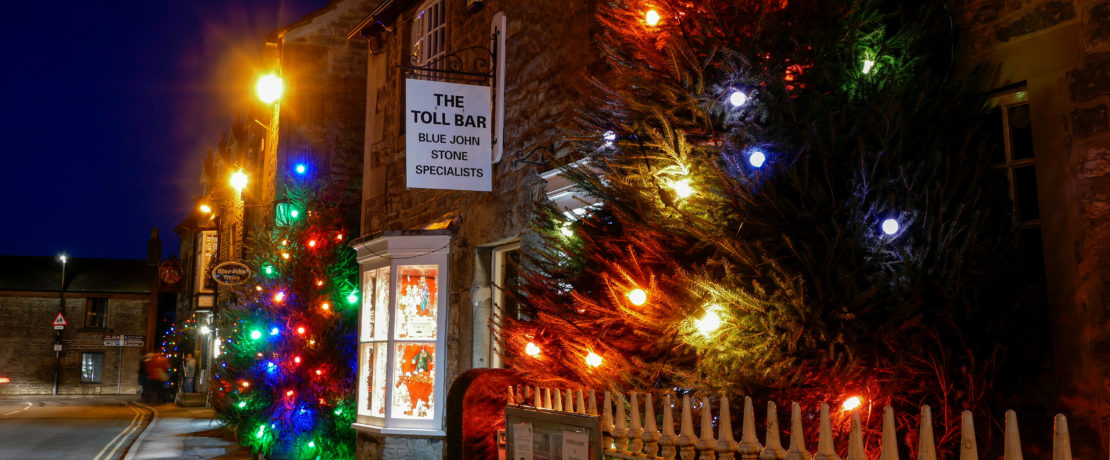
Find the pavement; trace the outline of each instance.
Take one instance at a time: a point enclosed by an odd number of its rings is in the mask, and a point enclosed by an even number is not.
[[[247,460],[252,458],[249,449],[238,445],[228,433],[221,429],[222,424],[212,409],[191,407],[180,407],[174,404],[147,405],[142,403],[134,403],[152,411],[154,415],[152,421],[129,448],[123,460],[215,459],[224,460]]]

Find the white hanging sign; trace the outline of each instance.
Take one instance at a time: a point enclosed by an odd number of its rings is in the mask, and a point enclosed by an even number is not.
[[[492,191],[490,87],[423,80],[406,79],[406,184],[408,188],[423,188],[480,191]]]

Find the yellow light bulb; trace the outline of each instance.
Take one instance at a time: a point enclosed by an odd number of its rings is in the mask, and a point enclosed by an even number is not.
[[[240,191],[246,187],[248,178],[244,172],[241,169],[234,173],[233,173],[230,179],[230,185],[238,191]]]
[[[527,342],[525,350],[526,354],[530,356],[535,357],[539,355],[541,350],[537,345],[532,342]]]
[[[586,364],[591,367],[598,367],[603,363],[603,359],[598,355],[592,351],[590,351],[585,359]]]
[[[330,304],[328,303],[324,303],[323,302],[322,307],[325,310],[329,310],[330,308]]]
[[[209,214],[212,212],[212,208],[207,204],[200,204],[199,209],[202,213]]]
[[[657,25],[661,21],[661,17],[656,10],[653,9],[646,12],[645,17],[645,21],[648,25],[653,27]]]
[[[695,321],[697,327],[700,332],[707,337],[721,326],[721,319],[717,311],[720,307],[716,305],[710,305],[703,316],[703,317]]]
[[[647,300],[647,294],[644,290],[639,288],[636,288],[631,290],[627,293],[627,297],[630,302],[636,306],[640,306],[644,304]]]
[[[284,87],[282,79],[273,74],[263,76],[259,79],[256,85],[256,93],[259,99],[265,103],[269,104],[279,100],[283,92]]]
[[[846,399],[842,404],[842,409],[848,411],[858,408],[862,405],[862,399],[858,396],[853,396]]]
[[[684,199],[692,195],[695,191],[691,185],[689,179],[681,179],[671,183],[671,187],[674,192],[679,199]]]

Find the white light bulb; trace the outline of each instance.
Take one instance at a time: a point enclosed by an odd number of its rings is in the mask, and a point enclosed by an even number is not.
[[[734,90],[729,97],[730,103],[735,107],[739,107],[744,105],[748,101],[748,96],[743,92],[738,90]]]
[[[863,60],[863,64],[862,73],[864,74],[868,74],[872,69],[876,61],[868,59]]]
[[[602,137],[604,142],[605,147],[612,146],[617,138],[616,133],[610,130],[605,132]]]
[[[762,166],[766,160],[766,157],[764,153],[758,150],[753,151],[749,157],[749,162],[753,167],[758,168],[762,167]]]
[[[202,326],[199,328],[199,332],[202,334],[207,334],[210,332],[210,328],[207,326]]]
[[[897,233],[900,229],[900,225],[898,221],[892,218],[888,218],[882,222],[881,227],[883,232],[888,235],[893,235]]]

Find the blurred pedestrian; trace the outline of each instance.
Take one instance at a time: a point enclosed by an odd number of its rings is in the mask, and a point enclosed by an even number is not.
[[[162,353],[150,353],[146,359],[147,383],[144,387],[144,401],[158,403],[164,402],[164,396],[161,394],[164,390],[165,385],[169,378],[169,361]],[[148,389],[150,396],[147,400]]]
[[[192,354],[190,353],[185,356],[183,368],[184,378],[184,393],[195,393],[195,380],[197,369],[197,363]]]

